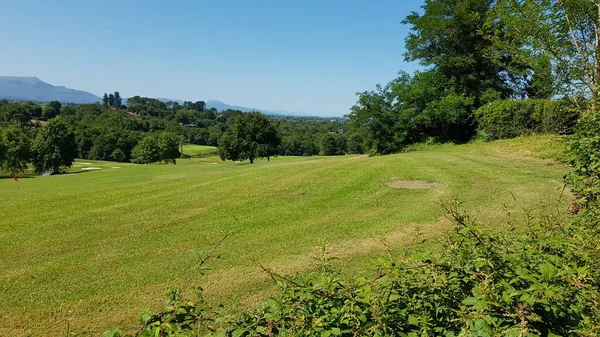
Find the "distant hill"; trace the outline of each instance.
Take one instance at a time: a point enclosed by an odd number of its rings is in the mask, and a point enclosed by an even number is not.
[[[229,105],[223,102],[219,101],[209,100],[211,101],[206,101],[207,108],[214,108],[220,111],[229,109],[242,111],[243,112],[250,112],[254,111],[261,112],[267,115],[278,116],[307,116],[302,113],[294,113],[283,111],[270,111],[261,109],[253,108],[249,108],[241,106],[235,106]]]
[[[56,100],[65,103],[72,103],[79,104],[101,102],[102,98],[85,91],[67,88],[63,86],[55,86],[45,82],[36,77],[0,76],[0,99],[26,101],[47,102]],[[230,109],[245,112],[258,111],[268,115],[274,116],[313,117],[303,113],[280,111],[272,111],[261,109],[230,105],[220,101],[212,100],[208,100],[206,103],[207,108],[214,108],[220,111]],[[162,98],[156,98],[159,100],[165,102],[171,101],[183,104],[183,100]],[[127,99],[125,98],[122,103],[127,104]],[[331,117],[335,119],[340,117]]]
[[[65,103],[74,103],[78,104],[100,102],[101,98],[88,92],[80,90],[70,89],[63,86],[55,86],[42,81],[36,77],[0,76],[0,99],[46,102],[55,100]]]

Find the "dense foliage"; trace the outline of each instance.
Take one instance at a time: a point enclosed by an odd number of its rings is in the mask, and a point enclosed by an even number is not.
[[[56,118],[49,121],[37,134],[33,142],[32,147],[33,156],[32,160],[36,173],[40,174],[49,171],[55,173],[59,173],[61,167],[71,167],[77,155],[77,146],[74,133],[61,118]]]
[[[222,160],[230,159],[229,160],[238,161],[249,160],[252,164],[256,158],[264,157],[269,158],[277,154],[278,149],[281,139],[275,126],[265,115],[257,112],[252,113],[246,113],[236,117],[228,131],[223,134],[219,141],[219,155]]]
[[[466,0],[426,0],[421,11],[410,14],[404,21],[412,31],[406,39],[406,61],[417,61],[426,68],[411,75],[404,73],[384,86],[377,85],[376,90],[361,92],[349,115],[349,133],[361,135],[363,143],[361,147],[371,153],[386,154],[401,151],[409,144],[428,141],[462,143],[476,135],[481,122],[480,134],[487,133],[493,138],[513,137],[528,131],[568,133],[578,115],[571,110],[561,108],[563,101],[549,102],[561,95],[566,96],[582,112],[589,98],[597,96],[597,77],[600,72],[600,63],[595,62],[597,49],[598,13],[591,1],[509,0],[494,1]],[[536,110],[537,116],[527,117],[532,109]],[[596,102],[591,100],[591,110],[596,111]],[[496,122],[511,124],[505,129]],[[526,102],[530,99],[539,100],[534,102]]]
[[[475,113],[479,126],[478,131],[483,135],[489,139],[496,139],[513,138],[522,135],[533,133],[571,134],[580,116],[579,110],[575,107],[571,101],[567,100],[529,99],[527,100],[500,100],[489,103],[478,109]]]
[[[257,149],[243,153],[259,153],[252,158],[280,155],[310,156],[332,151],[323,151],[323,137],[330,133],[337,133],[343,138],[345,122],[339,119],[284,117],[269,117],[258,114],[246,114],[236,110],[219,111],[206,108],[204,101],[177,103],[136,96],[129,99],[126,106],[122,104],[119,92],[107,96],[103,104],[64,105],[56,101],[43,104],[0,101],[0,169],[12,175],[27,171],[35,158],[39,172],[50,169],[56,174],[55,167],[48,167],[49,158],[57,154],[40,154],[41,149],[50,150],[48,142],[43,148],[40,141],[34,142],[35,137],[42,129],[42,125],[60,118],[75,137],[76,157],[85,159],[143,163],[152,163],[156,162],[175,163],[180,156],[179,147],[184,144],[192,144],[217,146],[224,133],[236,125],[235,121],[237,116],[260,115],[261,120],[269,122],[254,126],[254,133],[262,138],[271,137],[273,142],[263,144]],[[345,154],[347,150],[343,147],[335,150],[335,154]],[[38,153],[27,147],[35,143]],[[46,131],[45,137],[54,142],[59,138],[50,138]],[[66,161],[57,168],[69,166]]]

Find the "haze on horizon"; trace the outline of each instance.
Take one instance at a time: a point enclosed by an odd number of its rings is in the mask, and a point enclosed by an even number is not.
[[[53,2],[28,0],[3,3],[3,19],[0,23],[0,33],[7,46],[0,55],[0,76],[36,76],[49,83],[87,91],[100,96],[103,92],[120,91],[124,98],[136,95],[187,100],[218,100],[233,105],[325,116],[343,116],[356,101],[355,92],[373,89],[376,83],[387,83],[400,70],[413,71],[417,66],[403,62],[404,40],[409,28],[400,23],[410,11],[417,11],[422,3],[416,0],[367,2],[361,1],[271,1],[247,2],[242,0],[228,1],[187,1],[179,3],[128,1],[75,1]]]

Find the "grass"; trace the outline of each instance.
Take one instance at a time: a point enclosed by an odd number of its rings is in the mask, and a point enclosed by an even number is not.
[[[21,177],[19,194],[11,177],[0,179],[0,304],[0,336],[64,336],[69,323],[71,331],[101,331],[116,326],[132,330],[138,321],[136,307],[161,308],[167,288],[181,285],[190,274],[194,259],[187,253],[192,249],[205,249],[220,239],[223,232],[234,232],[221,248],[222,259],[211,263],[211,271],[193,282],[204,287],[210,299],[247,306],[254,305],[273,291],[258,263],[288,272],[311,269],[311,259],[321,240],[328,241],[331,252],[353,271],[361,272],[365,262],[383,252],[382,237],[391,247],[412,244],[417,237],[437,237],[449,228],[439,201],[458,197],[484,222],[494,227],[504,223],[506,204],[539,211],[546,205],[555,205],[563,187],[562,178],[567,169],[562,163],[538,158],[559,152],[560,143],[551,137],[533,137],[506,141],[455,146],[433,146],[409,153],[377,157],[353,156],[331,157],[281,157],[258,161],[254,164],[223,162],[214,157],[179,160],[177,165],[140,165],[103,162],[79,161],[72,171],[82,173],[44,177]],[[399,180],[423,180],[441,183],[442,188],[427,190],[391,189],[384,183]],[[81,170],[86,167],[97,167],[101,170]]]
[[[189,156],[194,156],[212,154],[216,154],[217,152],[217,148],[213,146],[200,145],[192,144],[185,144],[187,145],[183,145],[183,154]]]

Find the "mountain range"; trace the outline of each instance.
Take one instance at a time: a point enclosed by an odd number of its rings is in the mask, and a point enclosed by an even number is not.
[[[0,76],[0,99],[46,102],[55,100],[66,103],[77,103],[77,104],[97,102],[101,100],[100,97],[84,91],[67,88],[63,86],[55,86],[42,81],[36,77]]]
[[[0,99],[23,101],[47,102],[56,100],[65,103],[70,103],[81,104],[99,102],[103,99],[100,97],[85,91],[67,88],[63,86],[55,86],[41,80],[37,77],[0,76]],[[207,108],[214,108],[220,111],[229,109],[238,110],[245,112],[255,111],[259,111],[265,114],[277,116],[307,116],[306,114],[300,113],[292,113],[284,111],[271,111],[260,109],[229,105],[223,102],[209,99],[206,103]],[[162,101],[173,101],[182,104],[183,100],[160,98],[156,98]]]

